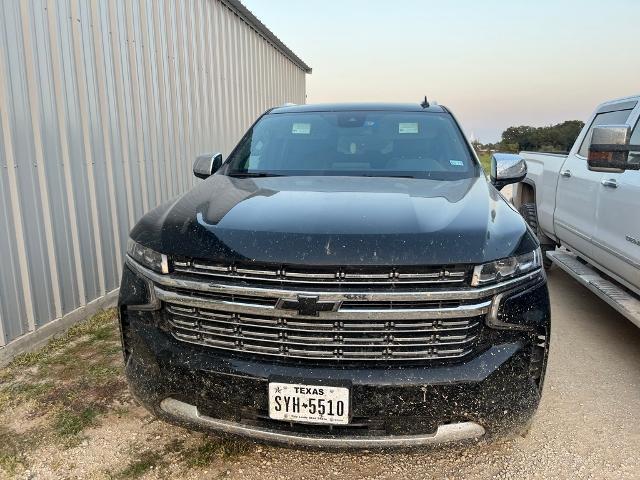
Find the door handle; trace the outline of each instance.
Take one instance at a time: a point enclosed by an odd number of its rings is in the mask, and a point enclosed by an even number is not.
[[[617,181],[614,179],[603,179],[601,182],[601,183],[604,187],[613,188],[617,188],[618,186]]]
[[[572,176],[571,171],[567,169],[568,170],[564,170],[560,171],[560,175],[564,177],[569,178]]]

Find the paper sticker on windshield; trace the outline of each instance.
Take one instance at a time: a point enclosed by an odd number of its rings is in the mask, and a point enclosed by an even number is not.
[[[310,134],[311,128],[311,124],[309,123],[294,123],[292,127],[292,134],[303,134],[307,135]]]
[[[451,160],[449,161],[452,166],[464,166],[464,162],[459,160]]]
[[[412,123],[414,122],[410,123],[399,123],[399,129],[398,133],[401,134],[417,134],[418,132],[418,123]]]

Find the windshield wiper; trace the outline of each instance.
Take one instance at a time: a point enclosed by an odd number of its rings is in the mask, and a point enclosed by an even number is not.
[[[244,178],[250,178],[271,177],[279,177],[283,176],[283,175],[266,172],[232,172],[227,175],[231,177]]]
[[[401,178],[414,179],[417,177],[410,175],[388,175],[382,174],[378,175],[370,174],[364,174],[360,175],[356,175],[361,177],[382,178]]]

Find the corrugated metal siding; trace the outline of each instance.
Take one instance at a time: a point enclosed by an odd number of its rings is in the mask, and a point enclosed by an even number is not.
[[[0,2],[0,256],[0,347],[117,289],[127,234],[139,217],[151,208],[189,189],[195,182],[190,169],[196,154],[215,150],[228,153],[257,115],[272,106],[288,102],[305,103],[305,71],[286,50],[277,47],[237,9],[237,2],[218,0],[175,1],[171,0],[18,0]]]

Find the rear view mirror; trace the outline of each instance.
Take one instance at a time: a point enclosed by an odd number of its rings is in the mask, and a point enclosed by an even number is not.
[[[500,190],[506,185],[522,181],[527,176],[527,168],[526,161],[520,155],[503,153],[493,153],[491,160],[491,169],[490,178],[492,183],[496,189]]]
[[[219,169],[222,165],[222,160],[223,158],[221,153],[215,153],[209,154],[199,155],[196,159],[193,166],[193,172],[196,177],[200,178],[205,179],[209,177]]]
[[[629,151],[640,151],[640,145],[630,145],[631,127],[627,125],[607,125],[594,127],[592,133],[591,142],[588,155],[588,169],[592,171],[619,173],[629,169],[636,170],[640,170],[640,155],[634,155],[630,156]]]

